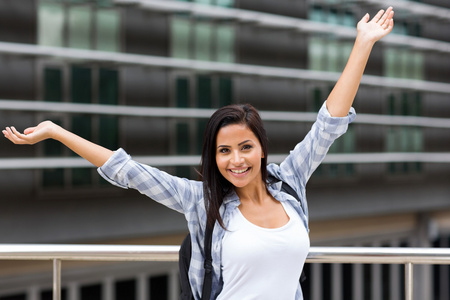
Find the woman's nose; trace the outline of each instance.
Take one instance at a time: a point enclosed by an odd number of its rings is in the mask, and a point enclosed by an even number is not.
[[[231,162],[235,165],[239,165],[243,163],[243,158],[239,152],[240,151],[234,151],[232,156],[232,160]]]

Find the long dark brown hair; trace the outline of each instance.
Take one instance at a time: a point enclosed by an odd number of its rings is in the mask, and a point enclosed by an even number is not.
[[[261,173],[263,182],[267,184],[267,171],[268,141],[264,127],[258,111],[251,104],[233,104],[218,109],[210,118],[205,128],[203,143],[200,171],[201,180],[203,181],[203,188],[204,192],[205,206],[207,213],[208,225],[212,227],[216,219],[222,227],[225,228],[224,224],[219,212],[219,208],[223,202],[225,196],[233,190],[234,186],[226,179],[222,175],[218,169],[216,161],[216,143],[217,135],[220,129],[226,126],[236,124],[243,124],[253,132],[260,142],[264,156],[261,159]]]

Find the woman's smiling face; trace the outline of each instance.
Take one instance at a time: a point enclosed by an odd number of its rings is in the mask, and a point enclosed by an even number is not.
[[[246,187],[249,183],[258,182],[254,179],[261,181],[261,160],[264,156],[262,148],[258,139],[252,131],[245,124],[232,124],[221,128],[218,132],[216,140],[216,160],[217,166],[221,174],[231,183],[238,188]]]

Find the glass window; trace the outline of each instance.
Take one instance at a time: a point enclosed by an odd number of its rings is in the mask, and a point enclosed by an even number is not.
[[[179,155],[187,155],[191,154],[190,151],[190,144],[191,140],[189,127],[190,129],[189,123],[184,122],[176,123],[176,153]],[[191,178],[191,167],[187,166],[176,166],[176,175],[180,177],[187,178]]]
[[[352,13],[350,12],[345,12],[342,18],[342,25],[352,27],[354,27],[356,22],[355,23],[355,19]]]
[[[72,102],[79,103],[92,103],[92,78],[91,69],[85,67],[73,66],[71,70],[71,98]]]
[[[177,146],[176,148],[177,154],[184,155],[190,154],[190,149],[189,144],[190,146],[190,140],[189,135],[190,137],[189,128],[189,124],[187,123],[181,123],[181,122],[176,124],[176,138]]]
[[[98,102],[101,104],[118,105],[118,87],[119,83],[118,72],[119,71],[110,69],[100,68],[99,73],[99,93],[98,98],[99,96]]]
[[[187,59],[190,58],[190,38],[192,29],[191,28],[191,24],[189,19],[182,17],[178,17],[174,16],[172,20],[171,33],[171,42],[172,56],[178,58],[183,58]]]
[[[342,22],[339,17],[337,10],[333,9],[332,9],[328,12],[327,17],[327,23],[334,24],[340,24]]]
[[[224,62],[234,62],[234,35],[235,37],[234,27],[230,25],[218,25],[216,34],[217,42],[216,49],[217,47],[217,61]]]
[[[119,51],[119,40],[120,20],[120,16],[118,11],[111,9],[99,9],[96,13],[96,43],[96,50],[116,52]]]
[[[323,39],[324,38],[316,37],[310,37],[309,43],[308,46],[308,53],[309,69],[314,70],[324,70],[324,62],[323,58],[325,57],[325,43]]]
[[[425,61],[424,54],[419,52],[417,52],[412,55],[412,70],[411,74],[412,74],[411,78],[414,79],[420,80],[424,80],[424,71]]]
[[[385,148],[387,152],[419,152],[423,151],[423,146],[424,140],[422,128],[407,126],[393,126],[388,129],[385,142]],[[405,92],[399,95],[389,95],[387,108],[390,115],[417,116],[421,115],[421,93],[407,93]],[[420,172],[422,168],[422,164],[418,162],[417,163],[412,162],[412,163],[388,163],[388,169],[390,173]]]
[[[190,106],[190,96],[189,79],[185,77],[179,77],[177,78],[176,79],[176,106],[182,108],[186,108]]]
[[[194,2],[200,4],[205,4],[209,5],[213,4],[213,0],[194,0],[191,2]]]
[[[86,5],[73,5],[69,7],[68,18],[69,40],[68,46],[73,48],[88,49],[92,49],[92,10],[90,6]]]
[[[40,3],[38,10],[38,42],[40,45],[62,47],[64,44],[63,36],[64,28],[64,12],[62,4],[54,3]]]
[[[195,48],[194,59],[203,60],[208,60],[206,61],[212,60],[212,29],[211,24],[204,22],[197,22],[194,26],[194,34]]]
[[[234,26],[227,24],[218,24],[203,20],[199,21],[182,16],[175,16],[172,18],[171,33],[171,52],[173,57],[179,58],[203,60],[210,61],[233,62],[235,58],[234,44],[235,34]]]
[[[313,21],[320,22],[324,22],[325,20],[324,14],[322,8],[318,6],[313,6],[309,11],[309,19]]]
[[[232,94],[232,88],[233,84],[231,78],[225,77],[220,77],[219,80],[219,95],[218,93],[219,99],[219,107],[220,107],[231,104],[233,95]]]
[[[385,49],[384,70],[385,76],[390,77],[397,77],[397,69],[398,71],[397,62],[397,55],[394,49]]]
[[[62,70],[55,68],[46,68],[44,71],[44,93],[43,97],[45,101],[52,101],[61,102],[63,97],[62,78]]]
[[[234,0],[216,0],[216,4],[217,6],[226,7],[234,7]]]
[[[210,76],[197,76],[197,107],[202,108],[211,108],[213,107],[212,102],[212,81]]]

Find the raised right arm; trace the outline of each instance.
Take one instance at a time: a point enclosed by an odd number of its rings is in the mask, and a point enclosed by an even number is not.
[[[52,139],[57,140],[82,157],[94,165],[98,167],[102,166],[112,155],[113,151],[91,142],[57,125],[50,121],[44,121],[37,126],[25,129],[24,133],[21,133],[13,127],[7,127],[2,131],[5,137],[15,144],[31,145],[47,139]]]

